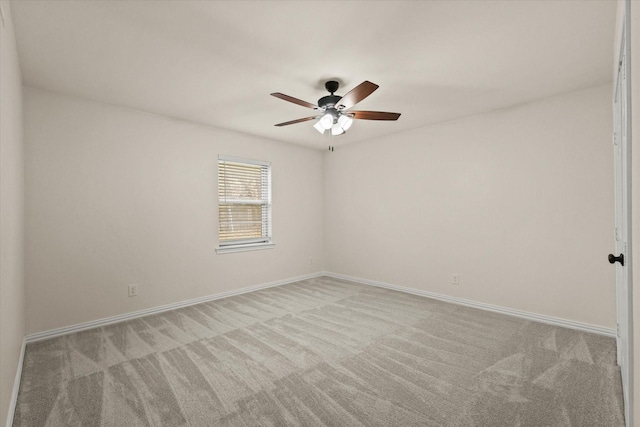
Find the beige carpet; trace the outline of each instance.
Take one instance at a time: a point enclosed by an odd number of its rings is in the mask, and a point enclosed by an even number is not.
[[[624,426],[619,368],[615,364],[615,339],[448,304],[408,294],[326,278],[319,278],[245,294],[27,345],[14,426],[439,426],[600,426]]]

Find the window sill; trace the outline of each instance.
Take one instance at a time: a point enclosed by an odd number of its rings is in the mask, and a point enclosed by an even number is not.
[[[216,248],[216,254],[223,254],[240,252],[260,250],[271,249],[275,248],[275,243],[269,242],[267,243],[258,243],[246,244],[230,245]]]

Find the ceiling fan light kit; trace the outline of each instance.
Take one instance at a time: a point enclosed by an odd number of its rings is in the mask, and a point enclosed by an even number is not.
[[[332,136],[343,134],[352,126],[353,119],[374,120],[397,120],[401,113],[394,113],[374,111],[358,111],[348,110],[353,106],[367,97],[376,90],[379,86],[373,83],[366,81],[357,86],[344,96],[334,95],[339,87],[339,83],[334,80],[325,82],[325,87],[330,94],[319,99],[317,105],[277,92],[270,95],[292,103],[316,110],[320,114],[312,116],[281,123],[274,125],[280,127],[312,120],[317,120],[313,127],[322,134],[330,128]]]
[[[343,113],[333,108],[329,108],[325,114],[318,120],[314,126],[323,135],[325,131],[331,129],[331,135],[339,135],[344,133],[351,127],[353,120],[347,113]]]

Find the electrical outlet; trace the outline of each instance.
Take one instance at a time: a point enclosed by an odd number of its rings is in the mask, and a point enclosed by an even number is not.
[[[451,283],[455,285],[459,285],[460,283],[459,274],[455,273],[453,274],[452,275],[452,281]]]
[[[130,284],[128,287],[128,296],[130,297],[134,297],[138,295],[138,285],[136,284]]]

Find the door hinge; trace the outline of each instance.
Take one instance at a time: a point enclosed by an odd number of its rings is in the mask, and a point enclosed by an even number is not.
[[[615,230],[614,232],[614,236],[616,241],[619,241],[619,231],[617,227],[615,227],[614,230]]]
[[[617,337],[620,337],[620,326],[618,322],[616,325],[616,329]]]

